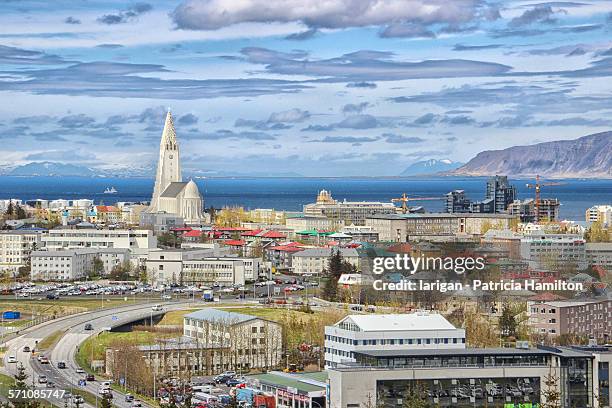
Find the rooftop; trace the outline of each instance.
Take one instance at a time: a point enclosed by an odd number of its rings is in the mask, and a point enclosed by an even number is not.
[[[456,328],[441,315],[436,313],[420,312],[414,312],[416,313],[402,314],[359,315],[349,315],[335,325],[337,326],[341,321],[350,320],[358,326],[363,331],[369,332],[380,331],[401,331],[444,330],[455,330]]]
[[[205,321],[219,322],[222,323],[234,324],[246,322],[252,320],[258,319],[258,317],[250,315],[239,313],[225,311],[213,308],[205,308],[188,314],[183,317],[186,318]]]

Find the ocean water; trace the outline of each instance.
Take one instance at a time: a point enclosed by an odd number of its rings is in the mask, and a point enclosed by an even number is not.
[[[204,196],[205,206],[218,208],[225,206],[236,205],[248,208],[272,208],[280,210],[300,211],[303,205],[314,201],[319,190],[325,189],[330,191],[335,199],[354,201],[389,201],[405,192],[411,197],[441,197],[453,189],[463,189],[472,200],[484,199],[486,178],[446,178],[212,178],[195,180]],[[89,198],[97,203],[112,204],[118,201],[146,201],[150,199],[153,188],[154,179],[134,178],[29,177],[0,176],[0,199],[18,198],[23,200],[36,199],[66,199]],[[563,218],[583,221],[585,209],[597,204],[612,204],[612,180],[594,180],[566,179],[559,185],[542,187],[542,197],[558,198],[562,203],[560,211]],[[525,185],[534,180],[512,179],[512,183],[517,187],[519,199],[534,197],[534,191]],[[410,205],[422,205],[429,211],[440,211],[444,205],[442,200],[414,201]],[[112,195],[102,194],[107,187],[114,187],[119,193]]]

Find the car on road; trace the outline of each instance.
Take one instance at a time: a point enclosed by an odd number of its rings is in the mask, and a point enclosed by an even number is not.
[[[91,323],[87,323],[86,325],[85,323],[84,330],[89,331],[93,330],[93,325]]]
[[[57,364],[57,368],[60,369],[65,369],[66,367],[66,363],[63,361],[59,361]]]
[[[92,374],[87,374],[85,378],[86,381],[95,381],[95,376]]]
[[[9,355],[8,358],[8,363],[17,363],[17,361],[16,356],[12,355]]]
[[[54,381],[48,380],[46,384],[46,387],[49,388],[53,388],[55,387],[55,383],[53,382]]]
[[[70,391],[66,391],[63,395],[64,400],[65,399],[68,399],[72,398],[72,395]]]
[[[47,377],[45,376],[47,375],[40,375],[38,378],[38,383],[42,384],[46,384],[48,381]]]
[[[125,400],[126,402],[130,402],[134,401],[134,396],[129,393],[128,392],[125,396]]]
[[[72,398],[72,402],[75,404],[83,404],[85,402],[82,396],[80,395],[74,395]]]
[[[234,387],[243,383],[245,382],[238,379],[230,378],[232,379],[227,380],[225,384],[229,387]]]
[[[43,356],[39,359],[39,362],[42,364],[49,364],[49,359],[47,357]]]
[[[163,310],[163,306],[158,304],[156,305],[155,305],[150,309],[153,311],[161,311]]]
[[[26,346],[23,347],[23,352],[29,352],[31,351],[30,347],[26,345]]]
[[[79,368],[76,369],[76,373],[81,374],[85,373],[84,369],[83,369],[79,367]]]
[[[138,408],[142,407],[142,402],[139,400],[134,400],[131,405],[132,408]]]

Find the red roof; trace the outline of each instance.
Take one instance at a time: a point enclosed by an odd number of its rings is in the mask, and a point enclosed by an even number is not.
[[[189,237],[198,238],[202,236],[202,231],[198,230],[193,230],[189,231],[184,234],[183,233],[183,237]]]
[[[298,252],[304,250],[305,248],[298,247],[294,246],[284,245],[279,245],[281,246],[270,247],[267,249],[272,250],[284,252]]]
[[[540,301],[544,302],[560,300],[565,300],[566,298],[562,296],[553,293],[547,292],[543,293],[541,293],[533,296],[528,299],[528,300],[535,301]]]
[[[226,241],[222,241],[222,243],[231,246],[242,246],[246,243],[245,242],[244,240],[224,240]]]
[[[177,227],[175,228],[171,228],[171,231],[181,232],[185,232],[190,231],[193,229],[189,227]]]
[[[250,229],[249,228],[237,227],[218,227],[214,229],[218,231],[225,231],[229,232],[238,231],[250,231]]]
[[[593,265],[593,270],[597,273],[600,279],[602,279],[606,277],[607,273],[606,269],[598,265],[594,266]]]
[[[412,247],[410,244],[406,243],[399,243],[401,244],[396,244],[391,246],[387,248],[387,251],[391,252],[400,253],[409,253],[412,251]]]
[[[240,235],[244,236],[249,236],[254,237],[259,235],[263,230],[262,229],[258,229],[256,230],[252,230],[245,232]]]
[[[272,230],[266,232],[262,235],[261,236],[265,238],[280,239],[286,238],[286,235],[281,233],[277,231]]]

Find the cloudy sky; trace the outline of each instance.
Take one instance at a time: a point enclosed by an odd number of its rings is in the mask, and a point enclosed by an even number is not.
[[[156,158],[165,111],[170,107],[174,115],[186,173],[297,173],[305,175],[396,175],[415,161],[433,158],[466,161],[483,150],[562,139],[571,139],[612,128],[612,1],[543,2],[476,0],[174,0],[133,2],[90,0],[0,0],[0,167],[44,160],[82,165],[113,171],[152,168]]]

